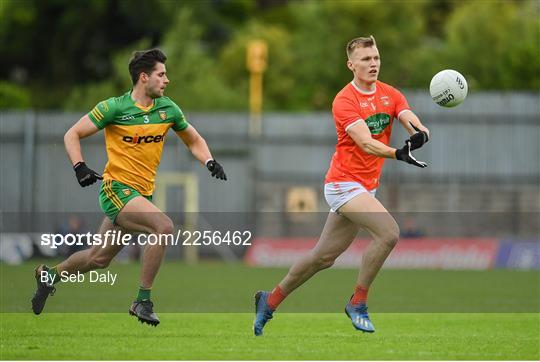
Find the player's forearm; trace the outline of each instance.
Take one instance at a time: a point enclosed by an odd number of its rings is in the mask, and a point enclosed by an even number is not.
[[[64,142],[65,148],[72,165],[74,165],[79,162],[84,161],[82,155],[81,151],[80,138],[78,134],[72,129],[69,129],[64,136]]]
[[[406,111],[408,112],[403,112],[399,119],[400,122],[410,135],[412,135],[419,131],[416,130],[424,131],[429,135],[429,130],[425,127],[417,116],[411,111]],[[414,129],[416,128],[417,130]]]
[[[415,132],[416,134],[416,132],[412,126],[408,123],[402,123],[403,126],[406,130],[410,136],[414,134]]]
[[[420,131],[423,131],[427,133],[428,137],[429,137],[430,132],[428,128],[423,125],[419,119],[415,117],[408,125],[407,130],[408,131],[410,135],[412,135]]]
[[[379,141],[370,138],[360,142],[357,142],[363,151],[369,154],[385,158],[395,158],[395,154],[396,150],[393,148],[386,145]]]
[[[194,157],[198,160],[203,164],[205,164],[207,160],[212,159],[213,159],[212,155],[206,142],[203,137],[198,137],[196,141],[194,141],[190,146],[189,144],[189,148]]]

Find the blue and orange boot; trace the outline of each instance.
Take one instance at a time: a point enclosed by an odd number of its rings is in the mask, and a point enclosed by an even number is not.
[[[362,332],[371,333],[375,332],[375,329],[369,317],[368,313],[368,309],[366,305],[361,303],[354,305],[349,301],[345,308],[345,312],[349,318],[350,318],[355,329],[362,331]]]
[[[268,305],[268,297],[270,293],[266,291],[258,291],[255,295],[255,314],[256,312],[253,328],[255,336],[261,336],[263,333],[263,329],[266,324],[269,320],[273,318],[273,311]]]

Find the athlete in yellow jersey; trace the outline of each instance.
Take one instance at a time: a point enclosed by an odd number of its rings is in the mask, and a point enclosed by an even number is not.
[[[221,165],[214,160],[206,143],[193,126],[189,125],[179,107],[163,93],[169,82],[165,69],[166,56],[158,49],[135,52],[129,64],[129,71],[134,85],[132,90],[119,97],[111,98],[101,102],[67,131],[64,138],[66,150],[74,168],[78,182],[84,187],[103,179],[100,191],[100,205],[106,216],[98,233],[104,236],[107,231],[118,230],[159,234],[173,234],[173,222],[151,202],[156,171],[160,161],[163,145],[167,131],[172,128],[198,160],[207,167],[213,176],[226,181],[226,176]],[[93,269],[106,268],[123,246],[119,245],[98,245],[89,249],[75,253],[63,262],[52,268],[42,265],[36,268],[37,289],[32,300],[32,307],[35,314],[40,314],[44,307],[47,297],[55,292],[54,284],[60,280],[60,273],[85,273]],[[164,255],[166,245],[146,245],[142,263],[141,282],[138,295],[129,310],[130,314],[137,316],[140,321],[153,325],[159,324],[159,319],[153,311],[153,304],[150,298],[150,291]],[[104,128],[108,160],[103,176],[88,168],[84,162],[79,140],[92,135]],[[42,281],[45,274],[47,282]]]

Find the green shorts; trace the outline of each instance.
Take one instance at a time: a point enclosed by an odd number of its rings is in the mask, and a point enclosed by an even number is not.
[[[117,216],[124,206],[132,199],[138,196],[144,196],[147,200],[152,201],[152,196],[141,195],[137,190],[131,187],[114,180],[109,179],[102,181],[99,196],[100,207],[106,215],[114,224]]]

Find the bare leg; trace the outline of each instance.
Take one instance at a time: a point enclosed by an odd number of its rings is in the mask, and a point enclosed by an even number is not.
[[[171,234],[173,231],[173,225],[170,219],[149,201],[142,197],[137,197],[128,202],[117,217],[116,222],[119,225],[113,225],[109,219],[105,218],[99,230],[100,234],[104,235],[107,230],[126,230],[160,234]],[[108,267],[112,259],[116,256],[123,246],[109,244],[104,247],[98,245],[86,250],[75,253],[66,260],[57,266],[58,272],[67,271],[70,273],[80,272],[85,273],[91,270],[99,269]],[[151,288],[154,279],[158,271],[165,251],[166,245],[148,245],[145,249],[143,259],[141,278],[141,286],[145,288]]]
[[[173,223],[168,217],[149,201],[143,197],[139,196],[129,201],[124,207],[117,217],[116,222],[120,226],[133,231],[137,231],[149,234],[153,234],[158,237],[165,234],[172,234],[173,230]],[[145,248],[142,263],[141,279],[139,293],[136,300],[130,308],[129,313],[137,317],[139,321],[155,326],[161,323],[153,310],[153,304],[150,300],[150,293],[149,291],[158,272],[166,249],[166,239],[161,243],[157,243],[153,245],[148,244]]]
[[[299,260],[293,264],[285,278],[279,284],[281,290],[286,294],[290,293],[319,271],[332,266],[336,258],[346,250],[354,239],[359,229],[359,227],[344,217],[332,212],[330,212],[319,240],[314,248]]]
[[[397,224],[380,202],[368,193],[362,193],[353,198],[339,209],[341,215],[330,213],[320,238],[316,246],[292,266],[286,276],[272,292],[258,292],[255,296],[256,314],[253,326],[255,335],[262,335],[264,326],[272,318],[272,314],[283,298],[301,285],[318,271],[332,266],[336,258],[346,250],[354,239],[359,229],[363,228],[369,231],[374,239],[369,245],[364,255],[361,269],[357,280],[360,285],[366,288],[370,286],[398,239],[399,231]],[[365,304],[354,304],[348,303],[345,310],[356,329],[371,333],[375,330],[369,318]]]
[[[58,274],[66,270],[70,274],[78,272],[85,273],[92,270],[106,268],[110,263],[110,262],[122,248],[122,246],[108,244],[104,247],[97,245],[91,247],[91,248],[74,253],[69,258],[57,265]],[[107,230],[123,230],[120,227],[113,225],[111,221],[105,217],[98,231],[99,234],[104,235]]]
[[[115,220],[118,226],[114,226],[106,217],[100,228],[99,232],[102,236],[109,230],[123,229],[155,234],[173,234],[173,223],[168,217],[144,197],[138,196],[129,201],[120,212]],[[137,317],[142,322],[155,326],[159,324],[159,320],[153,311],[153,303],[149,300],[150,294],[149,290],[159,269],[167,245],[158,243],[154,245],[148,245],[145,250],[141,275],[141,288],[137,299],[130,308],[129,313]],[[81,272],[85,273],[91,270],[107,267],[111,261],[124,246],[107,243],[105,247],[95,246],[90,249],[75,253],[66,260],[58,265],[56,269],[59,273],[66,271],[70,273]],[[54,293],[54,287],[39,281],[38,276],[41,270],[36,270],[37,289],[32,300],[32,309],[35,314],[40,314],[49,295]]]
[[[362,193],[351,200],[341,207],[339,211],[343,216],[334,213],[330,213],[317,245],[313,249],[294,264],[279,285],[284,294],[288,294],[301,285],[318,271],[332,266],[336,258],[348,248],[360,228],[366,229],[374,238],[364,253],[360,272],[357,281],[362,286],[369,287],[386,259],[397,242],[399,234],[399,229],[396,222],[380,202],[368,193]]]
[[[116,222],[123,227],[130,230],[160,235],[173,233],[173,224],[169,217],[168,217],[149,201],[142,197],[137,197],[128,202],[117,217]],[[150,289],[159,270],[167,245],[163,242],[162,244],[150,245],[146,245],[143,255],[141,277],[141,287]]]
[[[399,237],[399,227],[394,219],[377,199],[366,193],[363,193],[354,198],[340,208],[340,212],[350,220],[368,231],[373,238],[363,255],[362,263],[358,277],[357,284],[367,287],[371,285],[377,274],[397,242]]]

